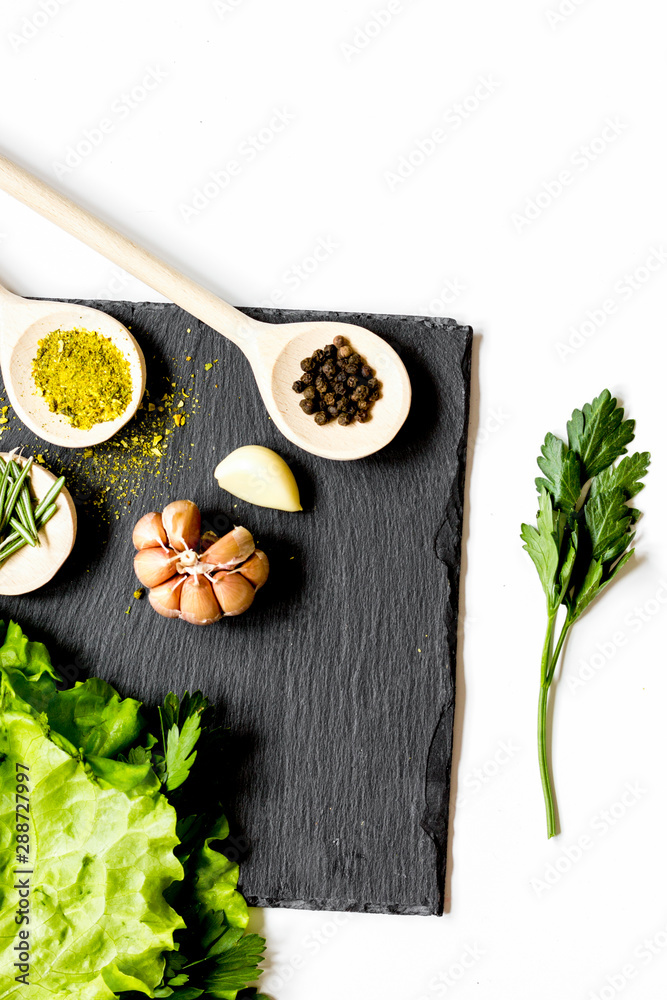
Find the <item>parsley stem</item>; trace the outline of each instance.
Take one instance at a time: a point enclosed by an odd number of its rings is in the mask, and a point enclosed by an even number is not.
[[[554,798],[548,766],[546,734],[547,724],[547,711],[548,687],[541,685],[538,708],[538,743],[540,774],[546,811],[547,827],[548,840],[556,834]]]
[[[551,654],[556,617],[555,611],[549,615],[542,656],[540,692],[538,706],[538,754],[540,774],[546,811],[548,839],[552,838],[556,833],[554,799],[547,755],[547,716],[548,694],[551,681],[549,674],[551,663]]]
[[[547,672],[547,688],[551,685],[559,658],[566,638],[570,628],[576,619],[570,617],[570,612],[568,611],[567,615],[558,638],[555,649],[551,658],[551,662]]]
[[[557,612],[550,614],[542,657],[540,693],[538,707],[538,750],[540,773],[546,809],[548,839],[556,834],[554,796],[548,762],[547,748],[549,737],[547,730],[547,712],[549,691],[564,643],[570,628],[575,621],[569,609],[557,640],[555,648],[552,654],[552,648]]]

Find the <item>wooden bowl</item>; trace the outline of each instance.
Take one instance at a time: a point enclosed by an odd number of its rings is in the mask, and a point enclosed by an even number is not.
[[[56,513],[39,532],[41,545],[33,547],[27,545],[9,557],[0,566],[0,595],[15,596],[28,593],[37,589],[49,582],[70,555],[76,538],[77,516],[74,502],[66,487],[63,487],[56,501],[57,507]],[[39,501],[45,496],[57,478],[49,470],[34,462],[29,478],[32,495]],[[9,454],[1,453],[2,460],[9,461]],[[27,459],[17,459],[22,465]]]

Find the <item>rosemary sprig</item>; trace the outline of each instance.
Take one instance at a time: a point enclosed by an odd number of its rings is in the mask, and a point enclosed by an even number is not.
[[[34,506],[29,486],[29,477],[33,462],[32,456],[22,467],[14,460],[13,452],[8,461],[0,460],[0,536],[9,526],[13,530],[0,541],[0,565],[9,557],[26,545],[34,547],[41,544],[38,531],[56,514],[57,506],[56,501],[65,483],[65,478],[61,477],[54,482],[43,499]]]
[[[40,545],[36,526],[29,487],[29,479],[26,478],[22,484],[14,505],[14,509],[7,520],[11,525],[12,517],[16,516],[31,539],[30,545]],[[8,464],[9,474],[9,479],[15,483],[19,477],[21,470],[20,465],[12,458]],[[3,516],[7,516],[6,510]]]
[[[24,483],[31,470],[34,458],[30,457],[25,464],[19,473],[14,478],[15,464],[13,458],[9,460],[9,476],[13,478],[12,484],[8,491],[8,495],[2,513],[2,518],[0,522],[0,530],[4,530],[10,519],[13,513]]]
[[[0,524],[2,520],[2,513],[4,509],[4,503],[9,481],[10,481],[10,465],[12,464],[12,460],[6,463],[0,458],[1,467],[0,476]]]
[[[0,549],[0,564],[27,544],[24,538],[20,535],[18,531],[15,531],[4,540]],[[53,503],[43,512],[37,520],[37,525],[38,529],[44,527],[57,511],[57,504]]]
[[[33,535],[18,518],[12,516],[9,521],[10,526],[23,538],[26,543],[32,547],[37,545],[36,539]]]
[[[41,544],[39,539],[35,516],[34,515],[33,503],[29,488],[24,482],[20,497],[20,501],[21,509],[24,515],[21,519],[26,529],[30,531],[37,545]]]
[[[37,519],[41,516],[48,507],[54,503],[65,484],[65,477],[63,475],[55,481],[49,490],[38,504],[34,512]]]

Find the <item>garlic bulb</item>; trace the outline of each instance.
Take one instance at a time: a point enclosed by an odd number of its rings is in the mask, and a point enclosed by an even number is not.
[[[224,616],[229,617],[244,613],[253,602],[256,591],[268,580],[269,562],[265,553],[256,548],[251,533],[243,527],[237,526],[220,538],[208,530],[200,538],[201,518],[199,510],[192,501],[176,501],[168,505],[161,514],[151,512],[140,519],[133,532],[133,542],[137,551],[134,558],[134,569],[141,583],[149,589],[149,602],[156,612],[165,618],[181,618],[191,624],[200,625],[212,624]]]
[[[256,445],[248,445],[235,450],[219,463],[214,474],[219,486],[239,498],[256,505],[286,511],[302,511],[298,486],[291,470],[282,457],[270,449]]]

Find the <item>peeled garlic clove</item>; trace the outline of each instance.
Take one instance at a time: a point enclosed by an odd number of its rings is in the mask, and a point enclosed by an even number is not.
[[[157,613],[168,618],[176,618],[180,617],[180,588],[186,580],[185,576],[175,576],[150,590],[148,596],[150,604]]]
[[[240,567],[235,571],[242,575],[251,582],[257,590],[264,585],[269,575],[269,562],[268,558],[264,552],[256,549],[252,556]]]
[[[202,562],[213,564],[223,569],[232,569],[249,558],[255,550],[255,545],[251,534],[246,528],[239,526],[229,532],[208,548],[202,555]]]
[[[167,505],[162,513],[162,520],[171,546],[178,551],[183,551],[187,549],[197,549],[199,545],[201,526],[201,517],[199,509],[191,500],[173,501]]]
[[[241,499],[259,506],[288,511],[301,511],[299,490],[292,471],[282,457],[270,449],[256,445],[249,445],[237,449],[229,454],[217,467],[214,474],[220,487]]]
[[[151,512],[144,515],[137,523],[133,531],[132,540],[135,548],[138,550],[166,545],[167,537],[163,524],[161,515],[156,512]]]
[[[160,547],[153,547],[139,550],[134,557],[134,570],[139,580],[146,588],[153,589],[174,575],[176,563],[178,556],[173,550]]]
[[[207,625],[218,621],[222,616],[221,608],[215,596],[209,581],[202,574],[193,574],[186,579],[181,589],[180,604],[180,616],[189,623],[196,625]]]
[[[239,573],[220,572],[214,576],[213,590],[219,604],[223,611],[225,616],[235,616],[244,613],[252,604],[255,594],[255,588],[246,578]]]

